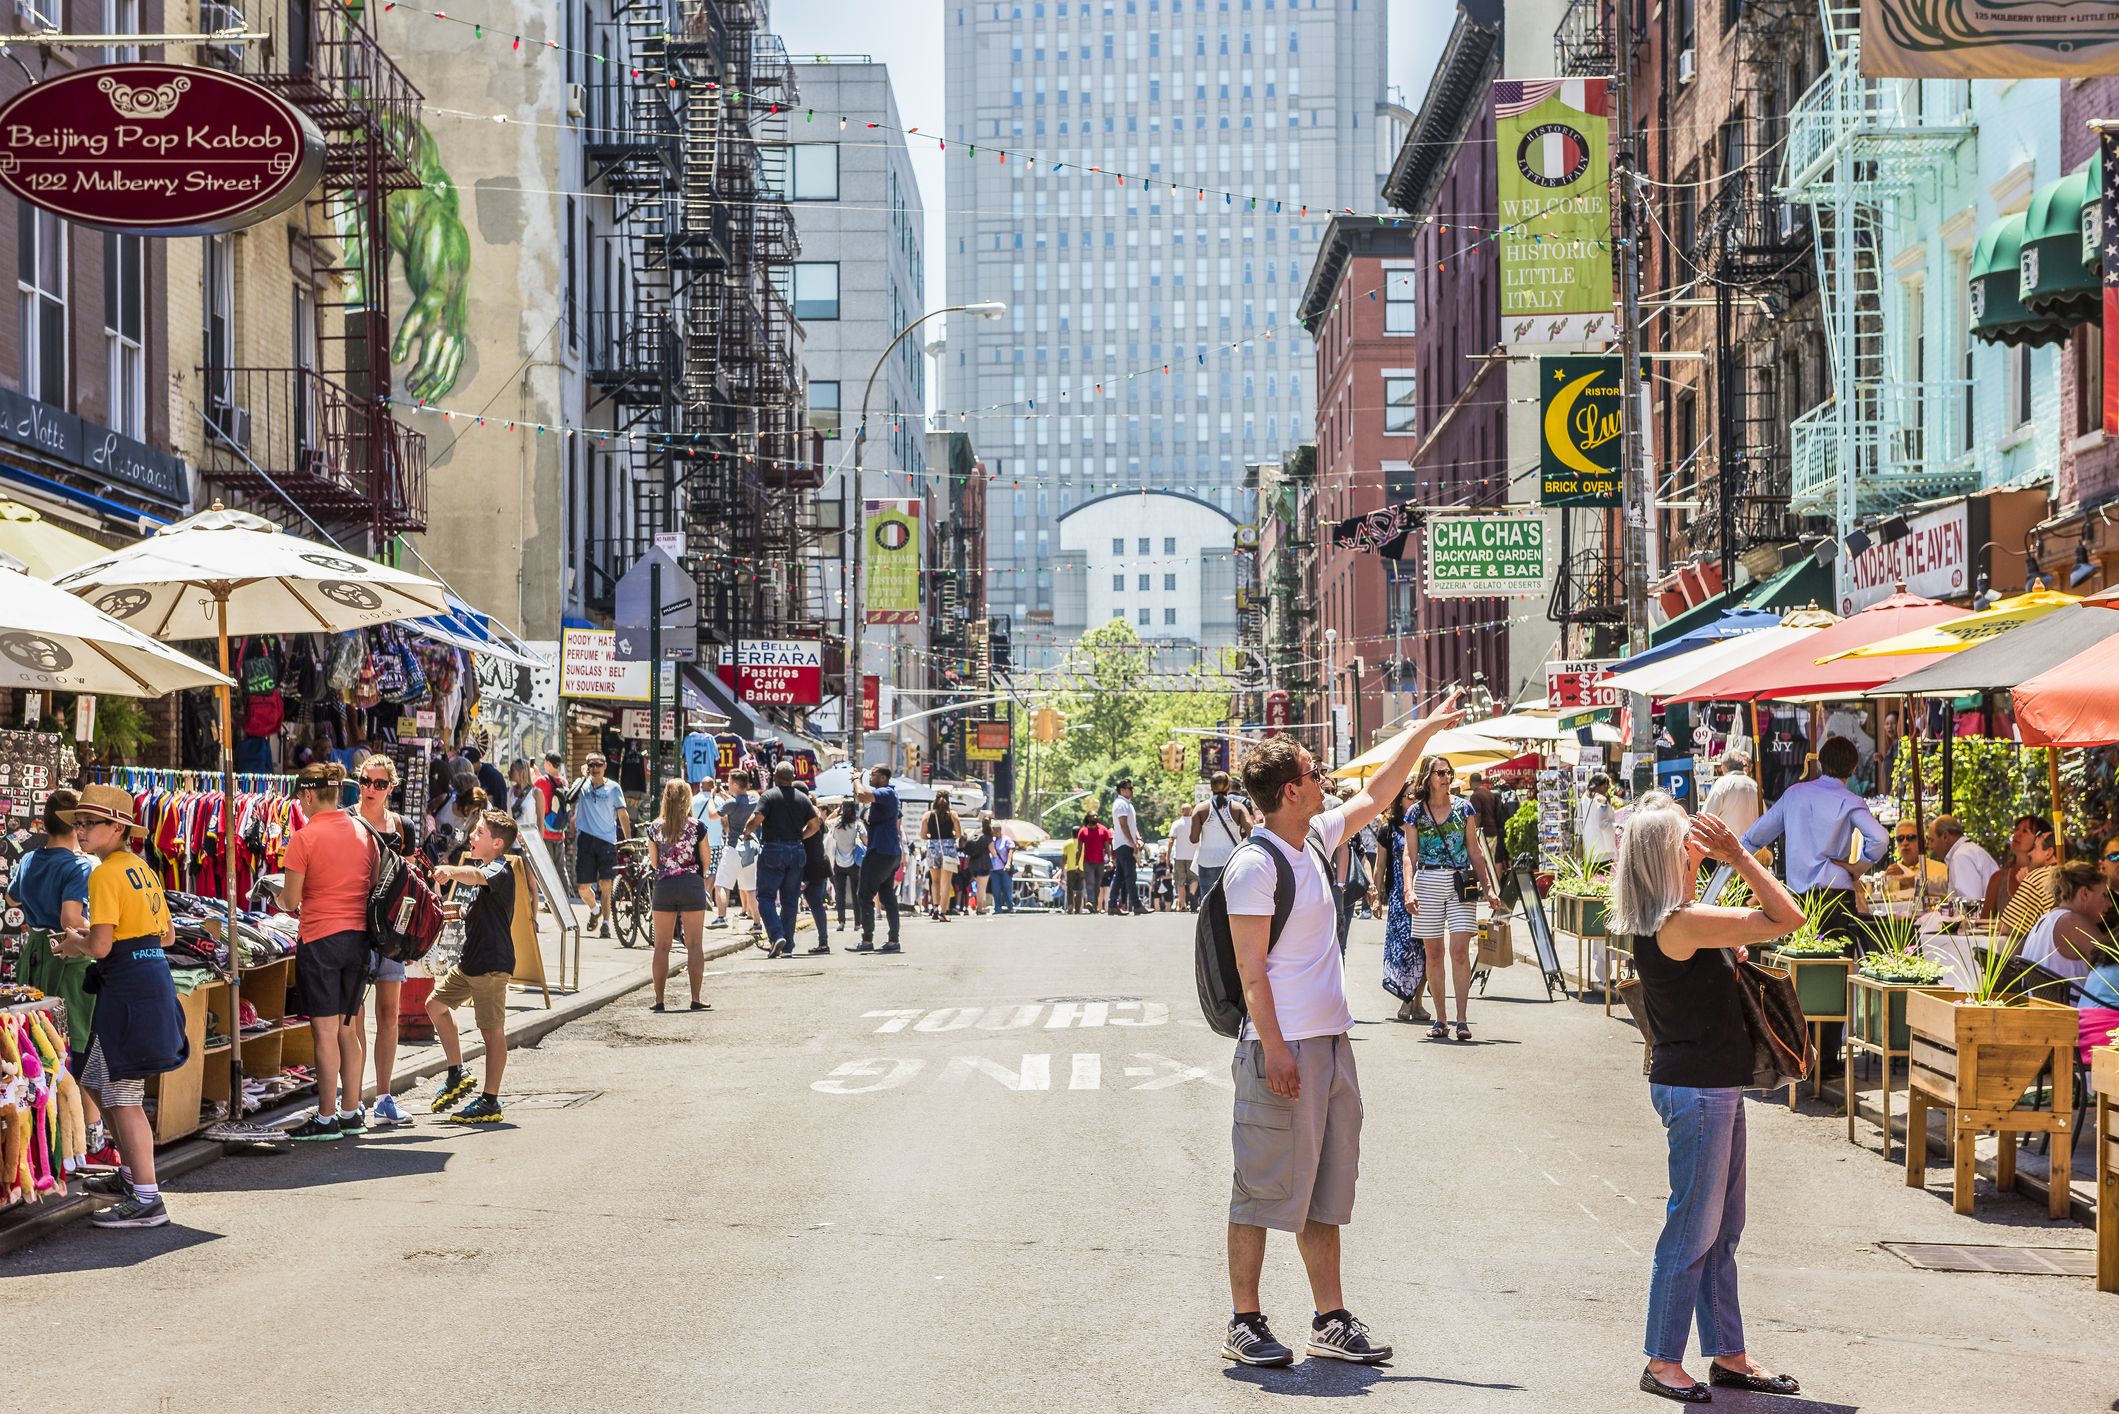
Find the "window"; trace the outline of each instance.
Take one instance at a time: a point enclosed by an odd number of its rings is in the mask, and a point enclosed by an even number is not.
[[[1385,409],[1384,432],[1389,435],[1413,435],[1416,430],[1416,378],[1410,374],[1400,375],[1387,375],[1384,379]]]
[[[1138,611],[1137,621],[1140,626],[1145,627],[1151,624],[1151,609],[1142,606]]]
[[[224,234],[204,238],[204,349],[206,368],[206,392],[209,415],[233,406],[234,390],[232,371],[236,358],[235,327],[235,269],[231,239]]]
[[[2032,376],[2032,361],[2033,351],[2027,344],[2007,349],[2005,354],[2008,375],[2007,404],[2009,411],[2009,426],[2012,431],[2026,426],[2031,422],[2033,397]]]
[[[290,332],[295,368],[314,373],[317,364],[318,330],[314,292],[306,286],[297,285],[292,290]],[[300,376],[294,383],[293,413],[295,446],[303,454],[317,446],[316,410],[316,385],[312,379]]]
[[[1151,575],[1144,573],[1137,575],[1137,589],[1142,592],[1148,591],[1151,586]]]
[[[1163,611],[1163,623],[1167,626],[1175,626],[1177,622],[1177,610],[1173,607],[1166,607]]]
[[[796,262],[790,265],[775,267],[773,273],[774,284],[791,305],[796,318],[803,320],[835,320],[839,318],[839,268],[837,262]]]
[[[141,0],[104,0],[103,11],[106,33],[113,35],[141,33]],[[139,47],[135,45],[105,47],[104,52],[104,63],[137,62],[140,57]],[[55,15],[59,11],[55,3],[48,7]]]
[[[2074,345],[2076,360],[2077,408],[2076,435],[2086,435],[2099,431],[2103,424],[2103,331],[2097,322],[2088,322],[2078,328]]]
[[[1118,537],[1114,537],[1112,541],[1112,553],[1116,555],[1123,555],[1125,552],[1124,548],[1125,544],[1123,538]]]
[[[1163,550],[1165,555],[1174,555],[1177,550],[1177,542],[1175,537],[1164,537]]]
[[[1121,573],[1114,573],[1112,576],[1112,590],[1115,592],[1123,592],[1125,585],[1125,576]]]
[[[809,385],[809,409],[808,426],[813,430],[819,432],[828,440],[837,440],[841,433],[841,384],[837,381],[812,381]]]
[[[123,435],[137,439],[145,437],[144,280],[144,237],[106,233],[104,239],[104,299],[109,393],[108,426]]]
[[[67,278],[66,225],[59,217],[19,202],[18,280],[23,389],[30,397],[61,406],[67,398]]]
[[[1417,271],[1411,267],[1387,268],[1385,275],[1385,333],[1392,335],[1410,335],[1416,332],[1415,278]]]
[[[1140,537],[1137,542],[1137,553],[1144,555],[1151,553],[1150,547],[1151,543],[1150,537]]]
[[[836,143],[807,143],[790,145],[782,150],[782,161],[768,165],[768,185],[785,198],[796,201],[835,201],[839,199],[839,149]]]
[[[1178,588],[1177,581],[1177,577],[1175,573],[1165,573],[1163,587],[1165,591],[1174,591]]]

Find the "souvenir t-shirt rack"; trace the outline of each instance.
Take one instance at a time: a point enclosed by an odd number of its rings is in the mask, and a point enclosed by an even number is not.
[[[305,824],[289,775],[237,772],[231,817],[219,773],[115,766],[96,772],[100,780],[131,792],[147,834],[137,848],[164,883],[176,937],[170,955],[189,1042],[189,1061],[150,1083],[151,1122],[159,1144],[226,1122],[239,1125],[245,1116],[313,1086],[314,1047],[308,1017],[288,1014],[295,965],[292,920],[241,908],[262,876],[281,871],[291,837]],[[228,878],[223,849],[233,837],[233,893],[239,907],[230,939],[227,915]]]

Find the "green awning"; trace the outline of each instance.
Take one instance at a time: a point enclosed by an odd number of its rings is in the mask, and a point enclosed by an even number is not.
[[[1984,342],[2036,347],[2063,341],[2070,327],[2065,321],[2030,312],[2019,299],[2020,259],[2026,225],[2026,213],[2017,212],[1989,224],[1980,234],[1971,262],[1969,296],[1972,332]]]
[[[1651,631],[1651,646],[1661,645],[1712,622],[1731,609],[1742,607],[1769,610],[1792,610],[1817,605],[1830,609],[1834,592],[1833,573],[1808,555],[1798,562],[1763,581],[1756,581],[1713,597],[1684,611]]]
[[[2088,165],[2038,188],[2025,215],[2024,236],[2018,263],[2019,277],[2018,294],[2021,305],[2034,314],[2062,320],[2074,325],[2099,318],[2102,295],[2099,269],[2084,261],[2083,216],[2090,201],[2101,201],[2101,187],[2092,184]]]

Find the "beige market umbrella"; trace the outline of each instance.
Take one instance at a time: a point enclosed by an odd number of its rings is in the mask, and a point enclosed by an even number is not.
[[[226,685],[228,680],[205,665],[129,627],[70,594],[14,568],[0,567],[0,687],[45,691],[154,698],[179,689]]]
[[[0,553],[18,561],[29,573],[45,580],[109,553],[106,547],[50,521],[33,508],[12,500],[0,499]]]
[[[1437,732],[1427,744],[1424,755],[1441,756],[1457,767],[1494,765],[1522,754],[1513,746],[1459,727]],[[1399,743],[1395,736],[1343,765],[1332,773],[1335,779],[1365,781],[1384,764]]]
[[[440,583],[287,533],[262,518],[216,504],[207,510],[165,527],[152,536],[58,577],[53,584],[126,624],[163,640],[217,639],[221,682],[218,688],[225,820],[235,819],[230,644],[234,635],[348,631],[388,622],[449,613],[446,590]],[[240,961],[235,929],[235,829],[223,829],[232,1016],[239,1004]],[[230,1095],[240,1096],[240,1047],[235,1050]]]

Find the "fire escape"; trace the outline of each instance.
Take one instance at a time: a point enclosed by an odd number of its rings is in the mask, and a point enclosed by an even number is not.
[[[1719,159],[1724,183],[1701,211],[1691,260],[1714,298],[1712,476],[1696,476],[1704,506],[1689,528],[1690,548],[1717,556],[1723,584],[1734,584],[1737,557],[1752,547],[1776,545],[1792,539],[1787,419],[1778,396],[1786,353],[1804,322],[1792,314],[1817,288],[1808,208],[1778,199],[1769,174],[1773,156],[1787,136],[1786,110],[1794,66],[1808,39],[1796,0],[1747,6],[1740,16],[1730,118],[1722,129]]]
[[[1791,424],[1791,510],[1830,516],[1842,537],[1866,510],[1973,490],[1977,473],[1949,466],[1938,439],[1923,439],[1923,409],[1964,386],[1948,380],[1905,379],[1886,339],[1881,231],[1892,203],[1935,186],[1956,149],[1973,133],[1967,84],[1867,78],[1860,69],[1859,8],[1848,0],[1820,0],[1828,67],[1792,112],[1780,195],[1810,208],[1834,392]]]
[[[587,547],[589,603],[608,609],[613,586],[658,530],[683,530],[696,563],[702,632],[723,640],[814,634],[816,613],[805,601],[802,558],[810,543],[800,511],[821,480],[821,460],[799,429],[803,398],[795,320],[774,272],[797,252],[792,215],[766,180],[768,153],[786,138],[786,115],[795,98],[792,67],[757,0],[632,0],[618,10],[606,42],[621,53],[591,89],[586,149],[591,179],[611,196],[614,220],[594,257],[609,276],[589,320],[592,405],[628,438],[620,450],[626,496],[609,542]]]
[[[419,190],[420,94],[381,49],[360,10],[327,0],[279,0],[240,9],[208,0],[201,13],[205,27],[264,28],[276,37],[267,45],[202,47],[202,61],[246,76],[308,113],[329,143],[324,177],[304,206],[305,233],[296,241],[295,276],[312,282],[311,326],[295,330],[289,366],[212,365],[203,370],[207,435],[201,474],[217,487],[279,503],[283,494],[327,526],[366,530],[377,550],[392,536],[426,527],[426,446],[424,437],[399,424],[391,408],[388,204],[397,193]],[[209,349],[212,361],[227,349]]]
[[[1614,74],[1617,62],[1616,33],[1606,0],[1570,0],[1555,32],[1554,43],[1557,72],[1564,77],[1609,77]]]

